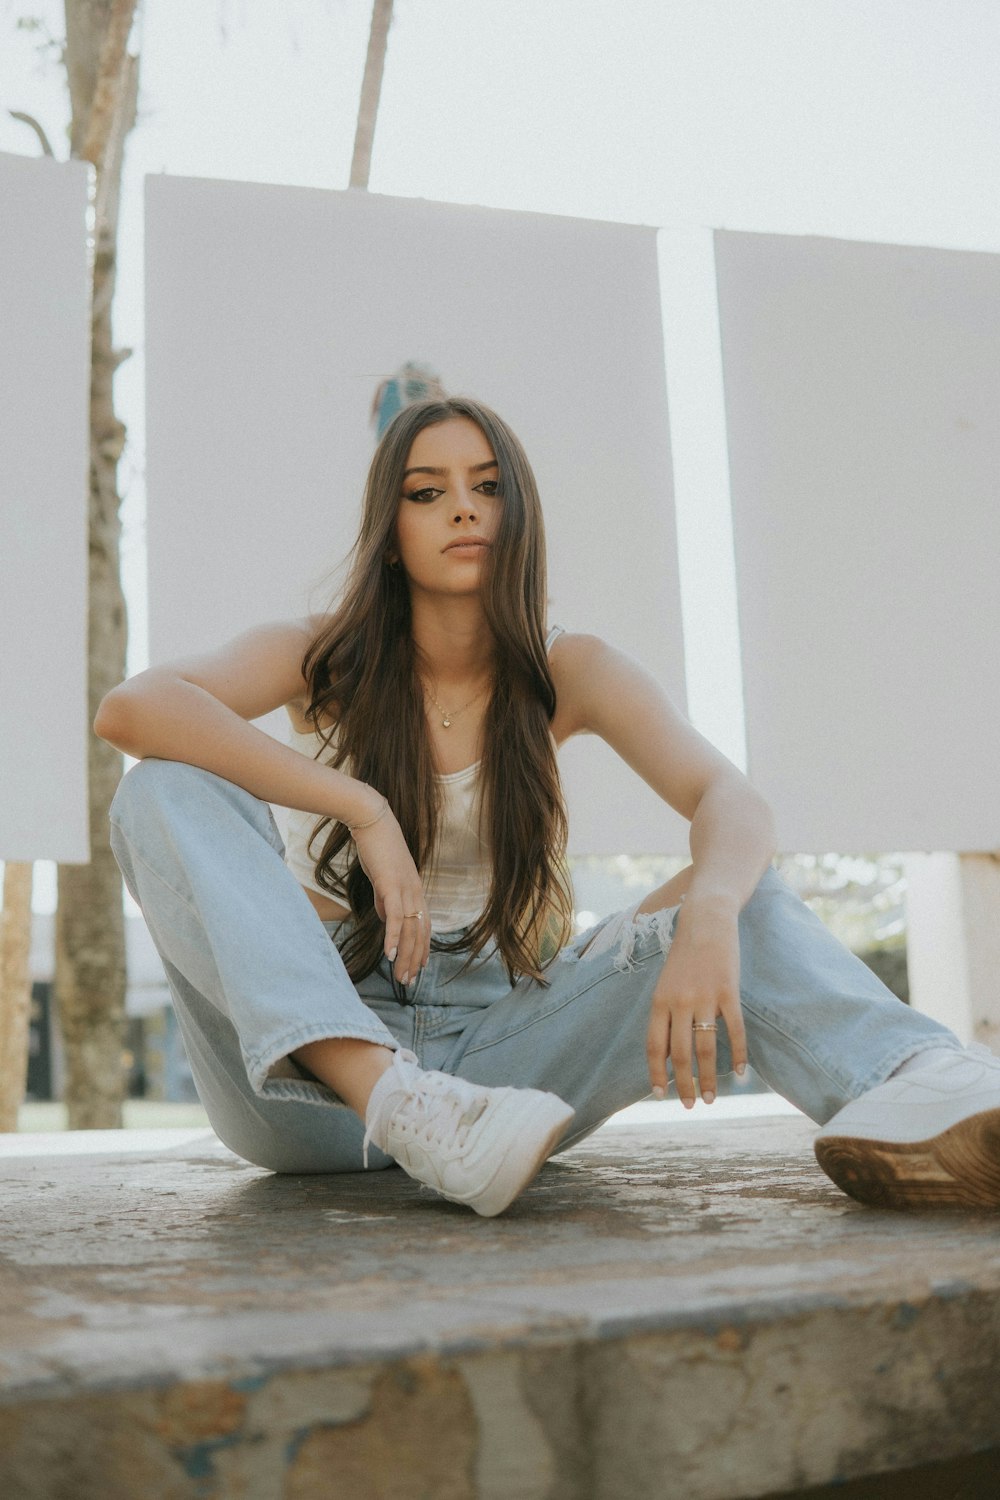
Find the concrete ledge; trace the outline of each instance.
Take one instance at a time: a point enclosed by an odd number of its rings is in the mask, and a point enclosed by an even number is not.
[[[87,1154],[0,1155],[2,1326],[0,1333],[0,1494],[13,1500],[188,1500],[224,1497],[355,1500],[622,1500],[661,1493],[705,1500],[774,1495],[1000,1448],[1000,1408],[995,1395],[1000,1329],[1000,1217],[974,1214],[897,1215],[858,1207],[822,1176],[811,1153],[812,1125],[800,1116],[719,1119],[701,1108],[686,1119],[612,1125],[551,1163],[505,1216],[486,1221],[429,1194],[397,1170],[337,1177],[277,1178],[241,1163],[208,1134],[135,1143],[118,1137],[115,1154]]]

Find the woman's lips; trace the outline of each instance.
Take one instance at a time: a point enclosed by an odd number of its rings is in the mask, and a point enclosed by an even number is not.
[[[453,542],[443,549],[447,552],[457,552],[465,554],[486,550],[489,544],[484,541],[475,538]]]

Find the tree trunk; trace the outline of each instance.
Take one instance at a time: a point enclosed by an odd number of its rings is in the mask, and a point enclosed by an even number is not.
[[[388,34],[392,18],[393,0],[374,0],[365,70],[362,85],[349,185],[368,189],[371,158],[384,66]]]
[[[90,412],[88,698],[91,720],[103,695],[125,677],[126,618],[119,563],[120,524],[117,467],[126,431],[114,412],[113,373],[129,352],[113,349],[111,310],[115,283],[118,209],[125,138],[135,122],[139,61],[125,52],[137,0],[66,0],[66,64],[72,111],[71,153],[96,167]],[[56,932],[56,997],[66,1057],[66,1096],[70,1128],[107,1128],[121,1126],[125,1079],[122,1062],[126,984],[122,883],[108,840],[108,808],[122,773],[123,757],[93,735],[89,743],[89,804],[91,863],[59,866]]]
[[[18,1126],[18,1110],[24,1099],[27,1071],[31,989],[29,960],[31,923],[31,901],[33,866],[30,862],[9,862],[4,866],[3,887],[3,909],[0,915],[0,1132],[16,1131]]]

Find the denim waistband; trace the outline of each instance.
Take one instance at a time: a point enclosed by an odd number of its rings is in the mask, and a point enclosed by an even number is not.
[[[469,950],[460,946],[453,951],[442,951],[432,946],[427,967],[403,990],[393,982],[388,961],[383,958],[374,971],[357,983],[358,992],[368,1004],[391,999],[394,1003],[405,1006],[464,1006],[477,1008],[507,991],[511,985],[494,943],[490,941],[467,969]],[[339,950],[355,925],[353,918],[323,920],[323,926]],[[432,938],[459,944],[470,928],[464,927],[434,934]]]
[[[338,939],[346,938],[355,924],[355,920],[352,916],[344,919],[322,919],[322,925],[337,944]],[[451,944],[457,941],[470,930],[469,926],[439,932],[435,930],[432,934],[432,944],[436,938]]]

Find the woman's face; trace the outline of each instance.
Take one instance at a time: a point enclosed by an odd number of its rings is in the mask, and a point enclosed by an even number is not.
[[[456,417],[422,429],[412,443],[406,463],[397,517],[395,551],[413,589],[432,594],[456,596],[478,592],[483,566],[496,532],[502,503],[497,494],[499,469],[490,443],[476,423],[465,417]]]

